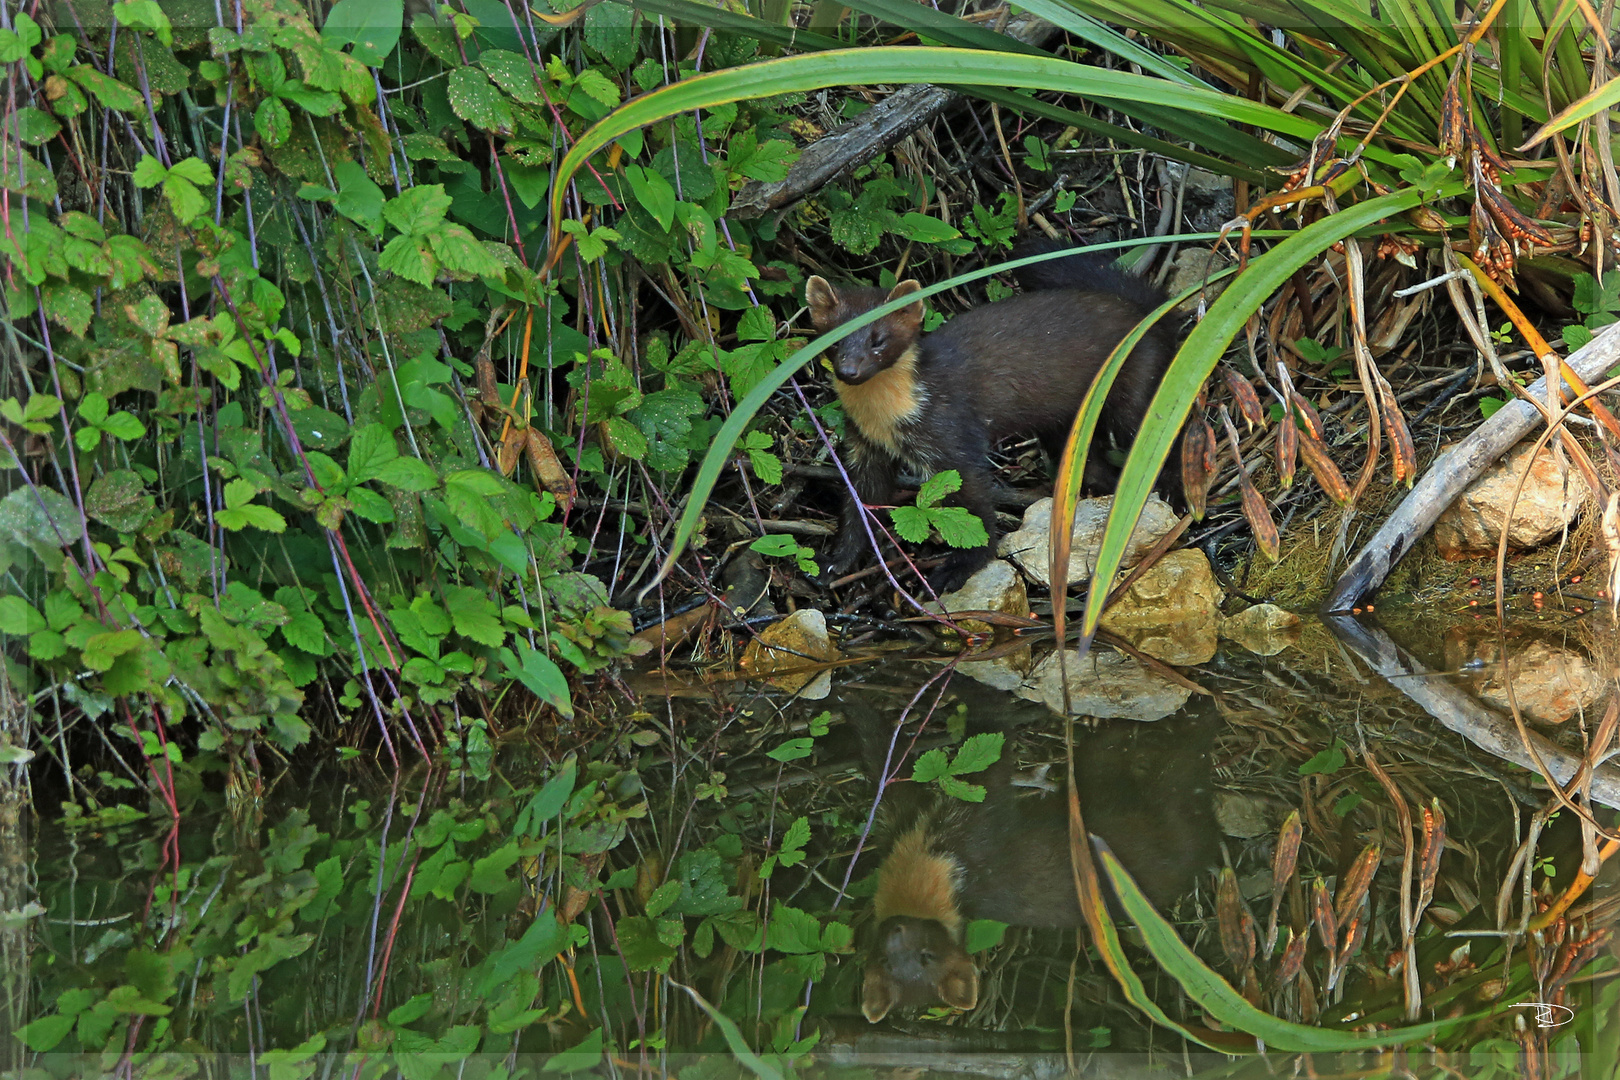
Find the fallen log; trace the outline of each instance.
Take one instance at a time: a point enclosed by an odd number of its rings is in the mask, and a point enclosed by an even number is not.
[[[1503,405],[1460,443],[1437,458],[1368,543],[1364,545],[1335,584],[1322,609],[1324,613],[1345,612],[1360,604],[1365,596],[1380,587],[1394,567],[1470,484],[1542,422],[1541,414],[1529,402],[1518,398]],[[1601,330],[1594,340],[1567,358],[1570,366],[1587,383],[1599,382],[1620,360],[1620,323]],[[1547,390],[1545,376],[1529,387],[1528,394],[1545,402]]]

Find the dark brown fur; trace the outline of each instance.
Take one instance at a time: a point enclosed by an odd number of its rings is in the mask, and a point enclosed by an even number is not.
[[[1014,926],[1066,928],[1081,924],[1069,856],[1067,794],[1038,793],[1017,785],[1010,742],[1001,762],[971,780],[987,787],[986,800],[976,804],[941,797],[929,806],[893,809],[903,823],[879,870],[875,909],[879,931],[864,974],[862,1010],[875,1023],[893,1010],[941,1003],[968,1010],[976,1005],[978,993],[977,969],[963,947],[963,929],[973,919],[994,919]],[[1109,843],[1151,900],[1164,907],[1188,890],[1214,859],[1218,841],[1213,815],[1209,749],[1214,730],[1211,721],[1188,717],[1147,728],[1125,724],[1085,736],[1076,744],[1076,783],[1089,830]]]
[[[1019,275],[1024,294],[963,313],[928,335],[921,332],[923,305],[920,300],[856,331],[839,343],[833,356],[836,387],[850,422],[846,437],[846,457],[862,501],[868,505],[893,505],[900,468],[906,465],[925,475],[954,468],[963,480],[955,500],[980,518],[991,541],[983,548],[954,552],[930,580],[938,590],[955,589],[990,559],[997,535],[988,452],[1002,438],[1036,436],[1055,463],[1086,391],[1115,346],[1159,300],[1158,291],[1095,255],[1078,255],[1030,268]],[[1171,334],[1158,326],[1138,344],[1111,389],[1103,426],[1088,459],[1086,482],[1093,489],[1111,490],[1118,476],[1104,457],[1109,437],[1126,447],[1133,440],[1175,348]],[[891,290],[833,285],[813,276],[805,290],[814,325],[823,332],[921,288],[916,281],[904,281]],[[859,508],[846,496],[844,523],[829,570],[837,573],[851,566],[868,546]],[[1020,249],[1020,256],[1052,247],[1041,243]]]

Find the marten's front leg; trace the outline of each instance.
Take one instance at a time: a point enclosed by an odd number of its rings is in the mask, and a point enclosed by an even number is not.
[[[863,514],[862,503],[870,506],[891,505],[896,501],[899,464],[892,456],[863,439],[852,431],[845,441],[843,458],[860,500],[851,497],[847,487],[844,492],[844,506],[840,532],[832,557],[825,570],[830,578],[840,576],[856,564],[871,547]]]

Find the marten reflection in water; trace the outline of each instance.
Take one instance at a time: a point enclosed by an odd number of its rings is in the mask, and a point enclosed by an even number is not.
[[[979,997],[979,974],[962,940],[967,923],[986,918],[1021,927],[1068,928],[1082,925],[1070,861],[1067,797],[1060,764],[1052,769],[1051,791],[1031,787],[1019,772],[1015,731],[1008,730],[1001,758],[985,772],[962,778],[987,788],[983,803],[964,802],[908,782],[891,784],[883,799],[882,828],[891,843],[880,867],[874,906],[876,933],[863,975],[862,1012],[874,1024],[895,1011],[941,1004],[964,1010],[975,1008]],[[1116,723],[1097,730],[1075,730],[1075,780],[1088,830],[1104,839],[1155,905],[1164,908],[1189,891],[1216,862],[1219,836],[1213,813],[1211,753],[1218,717],[1186,715],[1154,724]],[[892,729],[886,722],[863,723],[862,748],[870,776],[879,776]]]

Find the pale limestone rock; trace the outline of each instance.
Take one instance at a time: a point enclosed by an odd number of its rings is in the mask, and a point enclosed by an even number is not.
[[[1587,497],[1581,480],[1549,446],[1538,454],[1516,502],[1513,495],[1533,451],[1533,443],[1518,445],[1465,490],[1461,497],[1439,517],[1432,530],[1440,555],[1456,561],[1495,553],[1510,503],[1514,507],[1508,534],[1510,548],[1533,548],[1556,535],[1576,519]]]
[[[1166,553],[1106,611],[1101,621],[1101,628],[1132,645],[1140,651],[1166,663],[1182,666],[1206,663],[1215,656],[1223,593],[1216,582],[1206,556],[1197,549],[1182,549]]]
[[[1020,528],[1004,537],[998,546],[999,553],[1013,560],[1031,581],[1049,588],[1048,556],[1053,500],[1047,497],[1031,505],[1026,511]],[[1069,582],[1071,586],[1088,582],[1093,573],[1105,523],[1113,502],[1112,496],[1079,501],[1072,531],[1069,564]],[[1133,566],[1164,536],[1174,527],[1179,519],[1167,502],[1155,495],[1150,497],[1129,541],[1123,563],[1124,569]]]
[[[928,605],[932,610],[948,612],[980,610],[1027,617],[1030,613],[1027,590],[1024,581],[1011,564],[1003,560],[993,560],[972,576],[960,590],[943,595],[937,604]],[[1013,652],[983,661],[962,661],[956,670],[969,677],[1000,690],[1011,691],[1020,686],[1027,676],[1031,662],[1031,649],[1027,645]],[[968,619],[962,621],[964,629],[977,633],[988,633],[992,627],[980,621]]]
[[[1222,621],[1219,630],[1220,636],[1233,641],[1244,649],[1261,656],[1270,656],[1279,653],[1297,641],[1301,634],[1302,622],[1299,616],[1273,604],[1261,603],[1250,607]]]
[[[805,699],[817,700],[827,697],[831,687],[831,671],[808,672],[795,670],[838,659],[840,654],[830,641],[824,615],[817,609],[803,608],[766,628],[757,638],[749,642],[741,662],[742,669],[754,677],[767,678],[769,684]],[[773,672],[788,671],[793,673],[772,677]]]
[[[1172,715],[1184,706],[1191,694],[1190,689],[1168,679],[1133,657],[1101,649],[1094,649],[1082,660],[1076,651],[1068,650],[1065,657],[1072,711],[1074,715],[1154,721]],[[1063,687],[1058,654],[1052,653],[1036,664],[1027,681],[1017,691],[1020,697],[1042,702],[1061,715],[1063,708]]]

